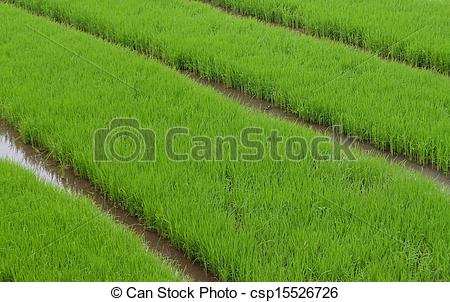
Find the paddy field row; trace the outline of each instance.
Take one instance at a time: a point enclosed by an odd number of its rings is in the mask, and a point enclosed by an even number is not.
[[[123,227],[114,223],[113,219],[96,208],[88,199],[65,192],[58,188],[38,181],[32,172],[24,170],[19,166],[0,159],[0,227],[2,231],[0,235],[0,282],[69,281],[181,281],[179,277],[166,261],[148,251],[142,239]]]
[[[395,1],[383,0],[374,1],[370,0],[353,1],[349,0],[261,0],[202,0],[205,2],[228,9],[240,14],[256,17],[262,20],[287,26],[315,36],[328,38],[366,49],[382,57],[402,61],[417,67],[429,68],[448,75],[450,71],[450,0],[440,1],[406,0]]]

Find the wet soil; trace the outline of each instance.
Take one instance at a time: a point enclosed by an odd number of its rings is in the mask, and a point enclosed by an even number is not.
[[[218,281],[216,277],[205,269],[202,265],[194,262],[181,251],[172,245],[168,239],[161,237],[155,230],[149,230],[139,218],[130,214],[108,199],[87,180],[77,175],[73,168],[66,166],[62,167],[58,161],[53,158],[46,152],[41,151],[26,143],[22,139],[20,133],[5,121],[0,120],[0,159],[7,159],[16,163],[33,172],[39,179],[74,193],[84,195],[94,202],[101,210],[109,214],[118,222],[124,225],[143,238],[148,246],[152,251],[168,260],[174,266],[177,271],[181,272],[185,278],[193,281],[210,282]]]
[[[325,135],[333,138],[347,145],[353,143],[352,148],[358,148],[372,155],[386,158],[390,163],[401,164],[413,171],[417,172],[424,176],[429,178],[440,184],[445,188],[450,190],[450,175],[446,175],[431,165],[419,165],[416,161],[409,159],[402,155],[395,154],[382,150],[371,144],[360,140],[353,141],[353,138],[343,134],[337,134],[333,132],[332,128],[305,120],[294,113],[289,111],[274,103],[253,97],[237,89],[228,87],[221,83],[204,79],[197,74],[189,71],[180,71],[193,80],[203,85],[209,86],[221,94],[228,97],[230,99],[238,102],[242,105],[252,108],[254,110],[266,113],[273,116],[289,121],[303,127],[309,128]]]

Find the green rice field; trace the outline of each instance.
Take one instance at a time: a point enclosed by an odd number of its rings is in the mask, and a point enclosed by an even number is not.
[[[450,281],[450,198],[447,187],[417,172],[354,148],[355,159],[321,160],[309,155],[302,160],[290,161],[284,151],[276,161],[266,153],[258,160],[232,160],[232,147],[226,148],[224,160],[173,160],[168,158],[163,139],[172,127],[185,127],[190,134],[173,141],[173,148],[179,153],[191,151],[190,136],[216,137],[239,137],[244,129],[258,128],[263,150],[269,150],[272,144],[264,138],[276,129],[282,137],[303,137],[309,142],[322,135],[308,128],[252,110],[179,73],[174,67],[185,68],[287,106],[304,117],[326,123],[342,122],[347,132],[365,135],[375,144],[406,154],[447,171],[449,162],[448,115],[450,84],[448,77],[377,59],[353,70],[348,79],[335,81],[308,98],[301,99],[346,68],[367,59],[367,55],[329,42],[229,16],[206,5],[188,1],[12,1],[28,9],[0,3],[0,116],[20,131],[23,141],[46,151],[64,166],[69,165],[112,200],[169,240],[189,257],[198,261],[221,281]],[[0,277],[5,281],[63,280],[168,281],[177,278],[168,265],[146,251],[140,240],[94,208],[87,199],[73,196],[37,182],[30,173],[2,161],[0,171],[0,204],[2,233],[0,237]],[[141,129],[151,129],[155,134],[155,161],[97,161],[92,137],[117,117],[138,119]],[[89,229],[81,229],[39,253],[35,253],[76,224],[90,219]],[[134,146],[126,139],[117,141],[117,150],[127,152]],[[326,142],[317,147],[321,155],[332,153],[332,143]],[[36,210],[18,215],[13,213],[30,207]],[[147,51],[153,56],[145,57],[133,50]],[[248,151],[245,145],[237,144],[237,151]],[[53,274],[56,266],[65,268]],[[286,144],[278,148],[287,152]],[[29,10],[43,15],[34,16]]]
[[[328,38],[366,49],[384,57],[406,62],[414,66],[429,68],[445,74],[450,74],[450,1],[446,0],[441,1],[405,0],[394,1],[390,0],[359,0],[355,1],[343,0],[209,0],[204,1],[233,11],[244,15],[248,15],[303,31],[316,36]]]
[[[79,196],[72,195],[38,181],[32,173],[4,160],[0,160],[0,225],[1,229],[0,240],[0,282],[11,281],[140,281],[180,281],[169,265],[148,251],[140,238],[113,222],[111,218],[101,212],[93,206],[92,202]]]
[[[403,155],[424,165],[428,164],[448,174],[450,166],[450,121],[449,116],[450,94],[450,80],[448,76],[414,68],[393,62],[387,62],[370,53],[363,52],[333,42],[295,33],[283,28],[275,28],[262,23],[229,15],[206,4],[193,1],[179,0],[126,1],[112,0],[99,0],[94,2],[89,0],[26,0],[7,0],[34,13],[44,15],[60,22],[73,25],[86,32],[151,56],[179,69],[193,71],[204,77],[244,91],[251,95],[276,103],[297,114],[302,119],[329,126],[340,125],[345,133],[355,136],[393,154]]]

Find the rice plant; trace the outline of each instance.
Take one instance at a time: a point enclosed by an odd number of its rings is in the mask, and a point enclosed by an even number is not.
[[[37,1],[7,0],[39,14],[43,14],[108,40],[151,55],[177,68],[194,71],[205,77],[243,90],[253,95],[285,106],[305,119],[327,125],[342,125],[346,133],[355,135],[395,154],[402,154],[423,164],[430,164],[446,173],[449,173],[450,145],[450,122],[448,109],[450,105],[450,79],[446,76],[384,61],[373,56],[338,44],[292,33],[288,29],[270,27],[253,20],[246,20],[226,14],[203,3],[180,0],[123,1],[113,0],[100,0],[93,2],[89,0],[53,0]]]
[[[358,1],[344,0],[243,0],[201,0],[242,14],[253,16],[263,20],[280,24],[303,31],[316,36],[328,38],[367,49],[383,57],[390,58],[406,62],[415,66],[430,68],[445,74],[450,74],[450,0],[440,1],[406,0],[395,1],[385,0],[362,0]]]
[[[148,226],[156,229],[191,256],[201,262],[222,280],[247,281],[418,281],[450,281],[449,245],[450,213],[448,193],[433,182],[381,158],[358,154],[356,161],[317,161],[309,157],[302,161],[272,160],[266,157],[259,161],[171,161],[165,156],[163,144],[157,139],[157,160],[150,163],[94,162],[92,138],[97,128],[104,128],[115,117],[134,117],[140,121],[142,127],[155,130],[156,137],[164,136],[168,128],[176,126],[188,127],[193,134],[209,136],[237,136],[245,127],[259,127],[267,133],[276,128],[284,137],[300,136],[310,139],[318,134],[310,130],[246,109],[209,89],[193,82],[175,71],[120,47],[75,30],[29,14],[22,10],[2,4],[0,8],[0,67],[0,114],[19,129],[24,139],[48,150],[64,164],[69,164],[111,198],[132,213],[139,215]],[[447,99],[436,88],[437,83],[445,86],[447,79],[438,78],[426,72],[412,72],[406,67],[377,62],[372,64],[381,72],[394,68],[400,76],[385,79],[394,87],[398,77],[409,85],[408,78],[422,82],[421,88],[410,86],[410,95],[434,92],[436,97],[403,109],[417,115],[417,108],[429,108],[419,112],[424,121],[439,108]],[[132,33],[145,33],[134,26],[108,27],[122,17],[113,15],[117,6],[103,11],[104,1],[89,2],[91,7],[83,12],[76,6],[83,1],[58,1],[68,5],[59,7],[75,20],[78,13],[89,21],[82,23],[92,29],[97,24],[97,32],[138,41]],[[394,130],[401,122],[386,114],[383,127],[372,126],[378,139],[393,133],[405,134]],[[233,75],[239,78],[248,71],[220,64],[228,50],[211,57],[211,63],[223,67],[225,77]],[[167,46],[203,54],[210,44],[185,44],[182,36],[175,35],[181,40]],[[372,73],[358,80],[366,82],[359,92],[355,81],[351,96],[370,89],[378,76]],[[365,101],[354,110],[369,107],[375,116],[382,106]],[[166,23],[159,23],[160,38],[173,36]],[[141,41],[159,38],[150,25]],[[254,28],[253,35],[262,30],[257,23],[250,22],[240,26]],[[101,11],[112,13],[103,22],[93,17]],[[262,83],[248,79],[248,84],[257,91]],[[177,150],[184,150],[187,146],[184,140],[176,141]],[[350,92],[347,88],[332,90],[339,96]],[[347,115],[348,120],[364,119],[364,112],[355,116]],[[268,63],[259,62],[262,69],[254,71],[262,76]],[[313,52],[317,43],[309,39],[297,41],[300,45],[309,40]],[[227,17],[230,28],[241,22]],[[48,13],[59,11],[46,2]],[[276,29],[280,39],[291,36]],[[260,52],[245,43],[240,48]],[[177,20],[181,16],[166,14],[166,18]],[[184,62],[199,63],[184,55]],[[210,11],[198,5],[198,13]],[[219,24],[223,15],[213,14]],[[234,33],[229,35],[238,41],[240,37]],[[125,8],[133,1],[122,1]],[[149,18],[152,9],[142,14]],[[127,250],[131,259],[132,255],[134,247]],[[122,9],[134,16],[134,10]],[[265,45],[271,36],[259,42]],[[166,56],[170,61],[180,56]],[[249,60],[244,54],[241,64]],[[113,27],[119,32],[110,34]],[[320,151],[328,151],[326,144]],[[439,125],[437,114],[434,125]]]
[[[96,208],[90,200],[64,192],[60,189],[40,182],[30,171],[25,171],[19,166],[0,159],[0,229],[0,282],[14,281],[19,282],[38,282],[111,281],[180,281],[173,269],[161,259],[148,251],[140,238],[116,223],[109,217]]]

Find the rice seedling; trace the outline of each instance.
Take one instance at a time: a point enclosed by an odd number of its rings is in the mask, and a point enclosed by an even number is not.
[[[150,253],[145,247],[143,241],[124,227],[113,222],[112,218],[104,214],[87,199],[67,193],[58,188],[39,182],[33,174],[10,162],[0,160],[0,233],[0,282],[13,281],[26,282],[41,281],[180,281],[173,269],[161,259]]]
[[[325,37],[367,49],[381,56],[406,62],[415,66],[434,69],[445,74],[450,74],[450,0],[438,1],[404,0],[397,1],[383,0],[374,1],[368,0],[353,1],[349,0],[265,0],[261,1],[247,0],[201,0],[242,14],[253,16],[269,22],[273,22],[304,31],[319,37]]]
[[[334,43],[296,34],[282,28],[274,28],[253,20],[247,20],[226,14],[203,3],[180,0],[125,1],[111,0],[101,0],[93,2],[89,0],[53,0],[37,1],[7,0],[15,4],[65,23],[73,24],[80,29],[141,52],[148,53],[172,66],[197,72],[205,78],[221,82],[243,90],[250,94],[280,104],[296,113],[304,119],[326,125],[342,125],[345,133],[354,135],[394,154],[402,154],[422,164],[430,164],[448,174],[450,165],[450,122],[448,110],[450,102],[450,79],[446,76],[379,59],[370,54],[362,52]]]
[[[361,281],[450,280],[449,244],[450,212],[448,193],[436,184],[399,166],[390,165],[386,160],[356,153],[357,161],[318,161],[308,157],[303,161],[273,160],[266,156],[258,161],[234,161],[226,158],[221,161],[173,161],[168,159],[161,141],[156,139],[156,160],[152,162],[94,162],[92,138],[97,129],[107,127],[113,117],[135,117],[142,128],[154,130],[156,138],[164,137],[168,129],[177,126],[186,127],[194,134],[209,136],[238,136],[243,128],[260,127],[266,134],[275,129],[285,137],[301,136],[310,140],[318,134],[307,129],[246,109],[151,59],[146,59],[123,48],[100,40],[89,35],[30,14],[9,5],[0,4],[0,52],[0,115],[16,126],[26,140],[47,149],[64,164],[70,164],[83,176],[89,179],[112,199],[118,202],[130,212],[141,217],[149,227],[156,229],[191,256],[200,261],[223,281]],[[87,27],[97,24],[99,33],[117,20],[113,13],[103,22],[94,22],[95,8],[102,8],[103,0],[87,5],[84,15]],[[175,141],[176,150],[183,151],[189,147],[185,139]],[[68,5],[67,12],[78,13],[76,2],[59,1]],[[119,30],[131,35],[134,31],[125,24]],[[256,23],[251,22],[246,26],[254,26],[256,31],[261,30]],[[204,46],[200,42],[195,49],[201,53]],[[329,146],[324,144],[319,151],[328,152]],[[424,78],[434,79],[431,74],[421,73]],[[53,11],[49,1],[45,1],[48,11]],[[159,31],[164,32],[165,25],[160,24]],[[167,14],[174,20],[181,16]],[[177,42],[180,49],[188,45]],[[121,2],[126,8],[131,1]]]

